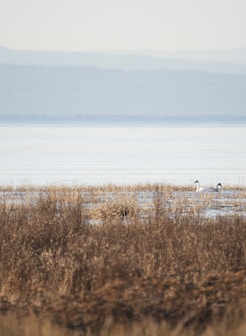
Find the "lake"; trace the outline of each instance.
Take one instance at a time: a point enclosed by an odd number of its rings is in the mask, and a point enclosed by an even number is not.
[[[246,126],[190,125],[131,126],[113,125],[96,126],[90,125],[85,126],[43,125],[0,125],[0,153],[1,157],[0,174],[0,183],[13,185],[28,184],[42,185],[51,184],[105,184],[110,183],[125,184],[148,183],[169,183],[187,185],[192,185],[194,181],[198,179],[202,185],[216,185],[218,181],[224,184],[246,185]]]

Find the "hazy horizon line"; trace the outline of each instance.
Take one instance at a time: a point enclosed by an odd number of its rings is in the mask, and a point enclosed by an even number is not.
[[[25,47],[21,48],[17,48],[4,45],[0,45],[0,48],[15,51],[31,51],[38,52],[71,53],[153,53],[151,52],[169,53],[198,52],[227,52],[238,51],[246,49],[246,45],[241,47],[228,48],[218,49],[152,49],[146,48],[142,49],[94,49],[78,50],[72,49],[74,50],[58,49],[48,49],[44,48],[44,49]]]

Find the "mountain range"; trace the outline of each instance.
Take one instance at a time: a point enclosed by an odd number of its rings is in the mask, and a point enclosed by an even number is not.
[[[201,71],[219,73],[246,74],[246,48],[224,51],[200,51],[160,52],[156,51],[120,52],[67,52],[16,50],[0,47],[0,64],[21,65],[52,66],[94,67],[104,69],[116,69],[126,71],[142,71],[171,70]]]
[[[55,118],[62,117],[66,120],[73,117],[104,116],[137,116],[148,117],[184,118],[192,116],[201,117],[226,118],[234,116],[246,119],[246,48],[236,51],[203,53],[199,52],[163,53],[144,51],[138,54],[130,53],[91,53],[36,51],[23,51],[13,50],[1,47],[0,52],[0,120],[9,120],[31,117]]]

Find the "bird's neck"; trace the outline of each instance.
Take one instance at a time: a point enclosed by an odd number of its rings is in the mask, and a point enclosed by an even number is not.
[[[199,192],[200,190],[200,185],[201,184],[197,183],[196,192]]]

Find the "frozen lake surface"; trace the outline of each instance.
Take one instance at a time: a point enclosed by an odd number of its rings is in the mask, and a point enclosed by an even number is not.
[[[151,183],[155,182],[191,185],[197,178],[202,185],[215,185],[220,182],[224,185],[246,185],[246,127],[214,126],[140,126],[61,126],[1,126],[0,128],[0,153],[1,157],[0,174],[0,183],[17,185],[24,184],[100,184],[113,183],[122,184]]]
[[[89,186],[77,188],[52,188],[33,188],[21,190],[16,189],[12,190],[0,190],[0,204],[4,204],[6,209],[12,210],[19,206],[26,205],[27,207],[26,211],[32,211],[31,208],[44,203],[55,204],[56,211],[59,216],[62,208],[73,209],[77,210],[80,208],[91,224],[102,223],[103,214],[110,214],[122,219],[128,219],[137,215],[143,220],[158,215],[179,219],[187,216],[195,219],[195,224],[199,223],[199,219],[235,216],[246,217],[246,199],[245,188],[237,189],[227,189],[216,192],[213,191],[205,192],[174,190],[169,186],[164,187],[164,189],[155,189],[155,186],[145,185],[143,190],[136,188],[128,189],[128,186],[117,189],[112,189],[112,186],[97,189]],[[128,212],[120,212],[125,210],[128,209]]]

